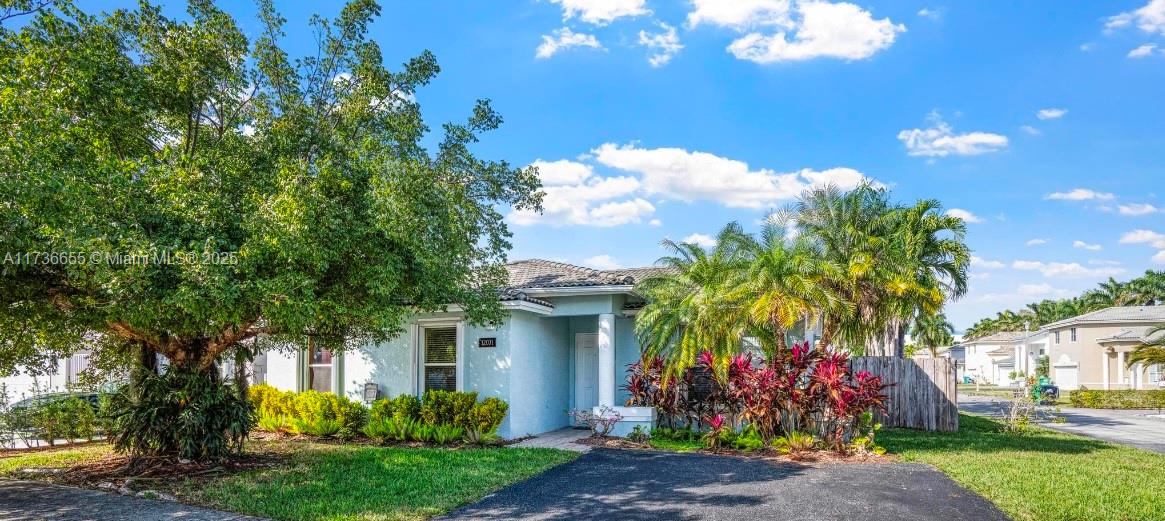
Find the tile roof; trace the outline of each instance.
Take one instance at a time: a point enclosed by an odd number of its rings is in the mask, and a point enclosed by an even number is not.
[[[1165,323],[1165,306],[1123,306],[1121,307],[1110,307],[1045,325],[1044,328],[1054,328],[1072,324],[1087,323],[1134,322],[1153,324]]]
[[[1035,332],[1019,331],[1011,331],[1009,332],[998,332],[978,339],[961,342],[964,345],[973,344],[1008,343],[1024,339],[1035,334]]]
[[[512,262],[506,265],[509,275],[509,286],[513,289],[548,288],[633,285],[636,279],[632,276],[620,273],[625,270],[604,271],[560,262],[539,259],[531,259]]]
[[[532,297],[519,290],[508,288],[499,291],[499,301],[524,301],[552,308],[555,306],[550,302],[545,300]]]
[[[662,274],[670,273],[674,271],[672,268],[666,267],[650,266],[648,267],[628,268],[604,271],[607,273],[619,276],[630,276],[636,282],[640,282],[650,277]]]

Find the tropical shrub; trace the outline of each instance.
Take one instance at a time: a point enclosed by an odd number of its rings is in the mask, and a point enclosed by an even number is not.
[[[723,415],[718,415],[706,419],[709,428],[701,438],[707,448],[712,449],[718,449],[727,434],[733,432],[728,428]]]
[[[571,409],[567,414],[578,423],[582,423],[588,426],[591,431],[593,437],[606,438],[614,428],[618,422],[622,420],[622,415],[612,408],[605,406],[600,406],[598,414],[591,410]]]
[[[420,416],[426,425],[454,425],[469,426],[469,415],[471,410],[477,402],[477,392],[454,392],[439,390],[430,390],[425,392],[420,408]]]
[[[250,404],[231,389],[222,385],[216,371],[199,372],[186,370],[177,366],[169,366],[163,374],[146,374],[134,385],[126,386],[116,394],[110,407],[113,421],[112,439],[117,450],[127,452],[140,461],[140,457],[169,456],[195,460],[220,459],[241,451],[243,442],[254,422]]]
[[[765,447],[765,441],[756,430],[756,429],[749,425],[738,434],[734,436],[731,442],[733,447],[744,452],[750,452],[761,449]]]
[[[812,433],[833,450],[844,451],[847,444],[857,435],[861,416],[866,412],[884,410],[887,398],[884,391],[887,386],[881,378],[864,371],[854,373],[850,371],[847,354],[813,349],[806,342],[773,354],[766,360],[756,360],[751,353],[737,355],[720,368],[709,351],[701,353],[694,368],[684,378],[665,381],[659,358],[630,365],[627,388],[630,394],[629,405],[647,406],[664,401],[675,404],[670,413],[656,406],[664,424],[699,425],[719,416],[729,425],[750,425],[765,442],[797,432]],[[702,382],[693,373],[721,375]],[[691,385],[709,386],[698,393],[691,393]],[[670,393],[669,388],[676,388],[674,403]]]
[[[385,398],[377,401],[372,404],[369,414],[371,419],[393,418],[402,421],[406,419],[420,419],[420,400],[415,396],[406,394],[402,394],[394,399]]]
[[[773,440],[772,445],[779,453],[789,455],[795,458],[800,457],[803,453],[811,451],[817,447],[818,441],[812,434],[800,432],[792,432],[787,435],[779,437]]]
[[[1165,408],[1165,390],[1076,390],[1069,393],[1069,400],[1073,407],[1105,409],[1160,409]]]
[[[625,437],[631,442],[643,444],[648,442],[651,438],[650,434],[640,425],[635,425],[631,432]]]
[[[361,404],[343,396],[311,390],[298,393],[278,390],[266,384],[259,384],[248,388],[248,397],[257,418],[257,428],[265,431],[326,437],[335,436],[346,439],[361,431],[367,422],[368,410]]]

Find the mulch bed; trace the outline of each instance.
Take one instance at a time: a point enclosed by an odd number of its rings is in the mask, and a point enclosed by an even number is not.
[[[806,465],[885,463],[897,461],[897,457],[892,455],[856,454],[842,454],[832,451],[820,450],[808,451],[798,455],[782,454],[770,449],[765,449],[748,452],[732,449],[722,448],[717,450],[707,449],[698,449],[692,453],[739,457],[786,463],[792,463]],[[634,442],[624,438],[610,437],[605,438],[587,437],[575,441],[574,443],[602,448],[664,452],[673,452],[667,450],[655,448],[648,444]]]

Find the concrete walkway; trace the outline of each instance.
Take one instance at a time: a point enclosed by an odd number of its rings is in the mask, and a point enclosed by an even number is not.
[[[585,453],[591,450],[591,446],[575,443],[576,441],[590,436],[590,431],[586,429],[565,428],[542,434],[510,446],[516,448],[550,448]]]
[[[1161,417],[1156,410],[1125,410],[1060,408],[1059,416],[1065,417],[1066,423],[1040,423],[1044,427],[1161,453],[1165,453],[1165,417]],[[999,416],[1001,400],[985,397],[959,395],[959,408],[964,411],[989,416]],[[1041,406],[1041,413],[1053,414],[1055,407]]]
[[[443,519],[464,520],[522,519],[527,520],[789,520],[879,520],[952,521],[967,520],[986,521],[1004,520],[1008,517],[987,500],[963,488],[932,467],[918,464],[836,464],[813,467],[725,456],[599,449],[493,494],[478,502],[452,512]]]
[[[185,505],[173,502],[152,500],[126,496],[118,494],[60,486],[37,482],[0,480],[0,521],[101,521],[131,519],[138,521],[260,521],[256,518]]]

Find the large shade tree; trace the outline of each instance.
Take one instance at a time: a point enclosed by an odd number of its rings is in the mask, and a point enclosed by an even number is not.
[[[373,0],[352,0],[334,20],[314,17],[311,24],[319,51],[295,60],[280,48],[283,20],[266,0],[258,2],[261,29],[250,41],[229,15],[207,0],[190,0],[186,17],[171,20],[152,4],[95,16],[62,1],[47,9],[29,2],[4,2],[10,13],[30,6],[30,15],[0,21],[0,182],[0,254],[5,254],[0,294],[0,374],[37,366],[84,346],[123,355],[148,368],[162,354],[178,377],[162,383],[218,389],[217,365],[259,338],[299,342],[308,336],[333,349],[398,335],[408,314],[459,302],[472,321],[498,321],[502,312],[496,301],[509,234],[498,207],[540,209],[539,185],[535,170],[475,157],[469,150],[480,135],[502,123],[487,101],[479,101],[465,122],[446,124],[432,151],[420,144],[428,132],[413,94],[440,71],[433,55],[426,51],[394,70],[385,66],[380,47],[365,35],[381,9]],[[135,451],[203,457],[222,455],[221,446],[199,442],[183,445],[171,435],[139,433],[122,445]],[[174,429],[164,417],[153,417],[158,430]],[[156,398],[139,394],[132,397],[141,408]],[[140,385],[164,394],[168,385]]]

